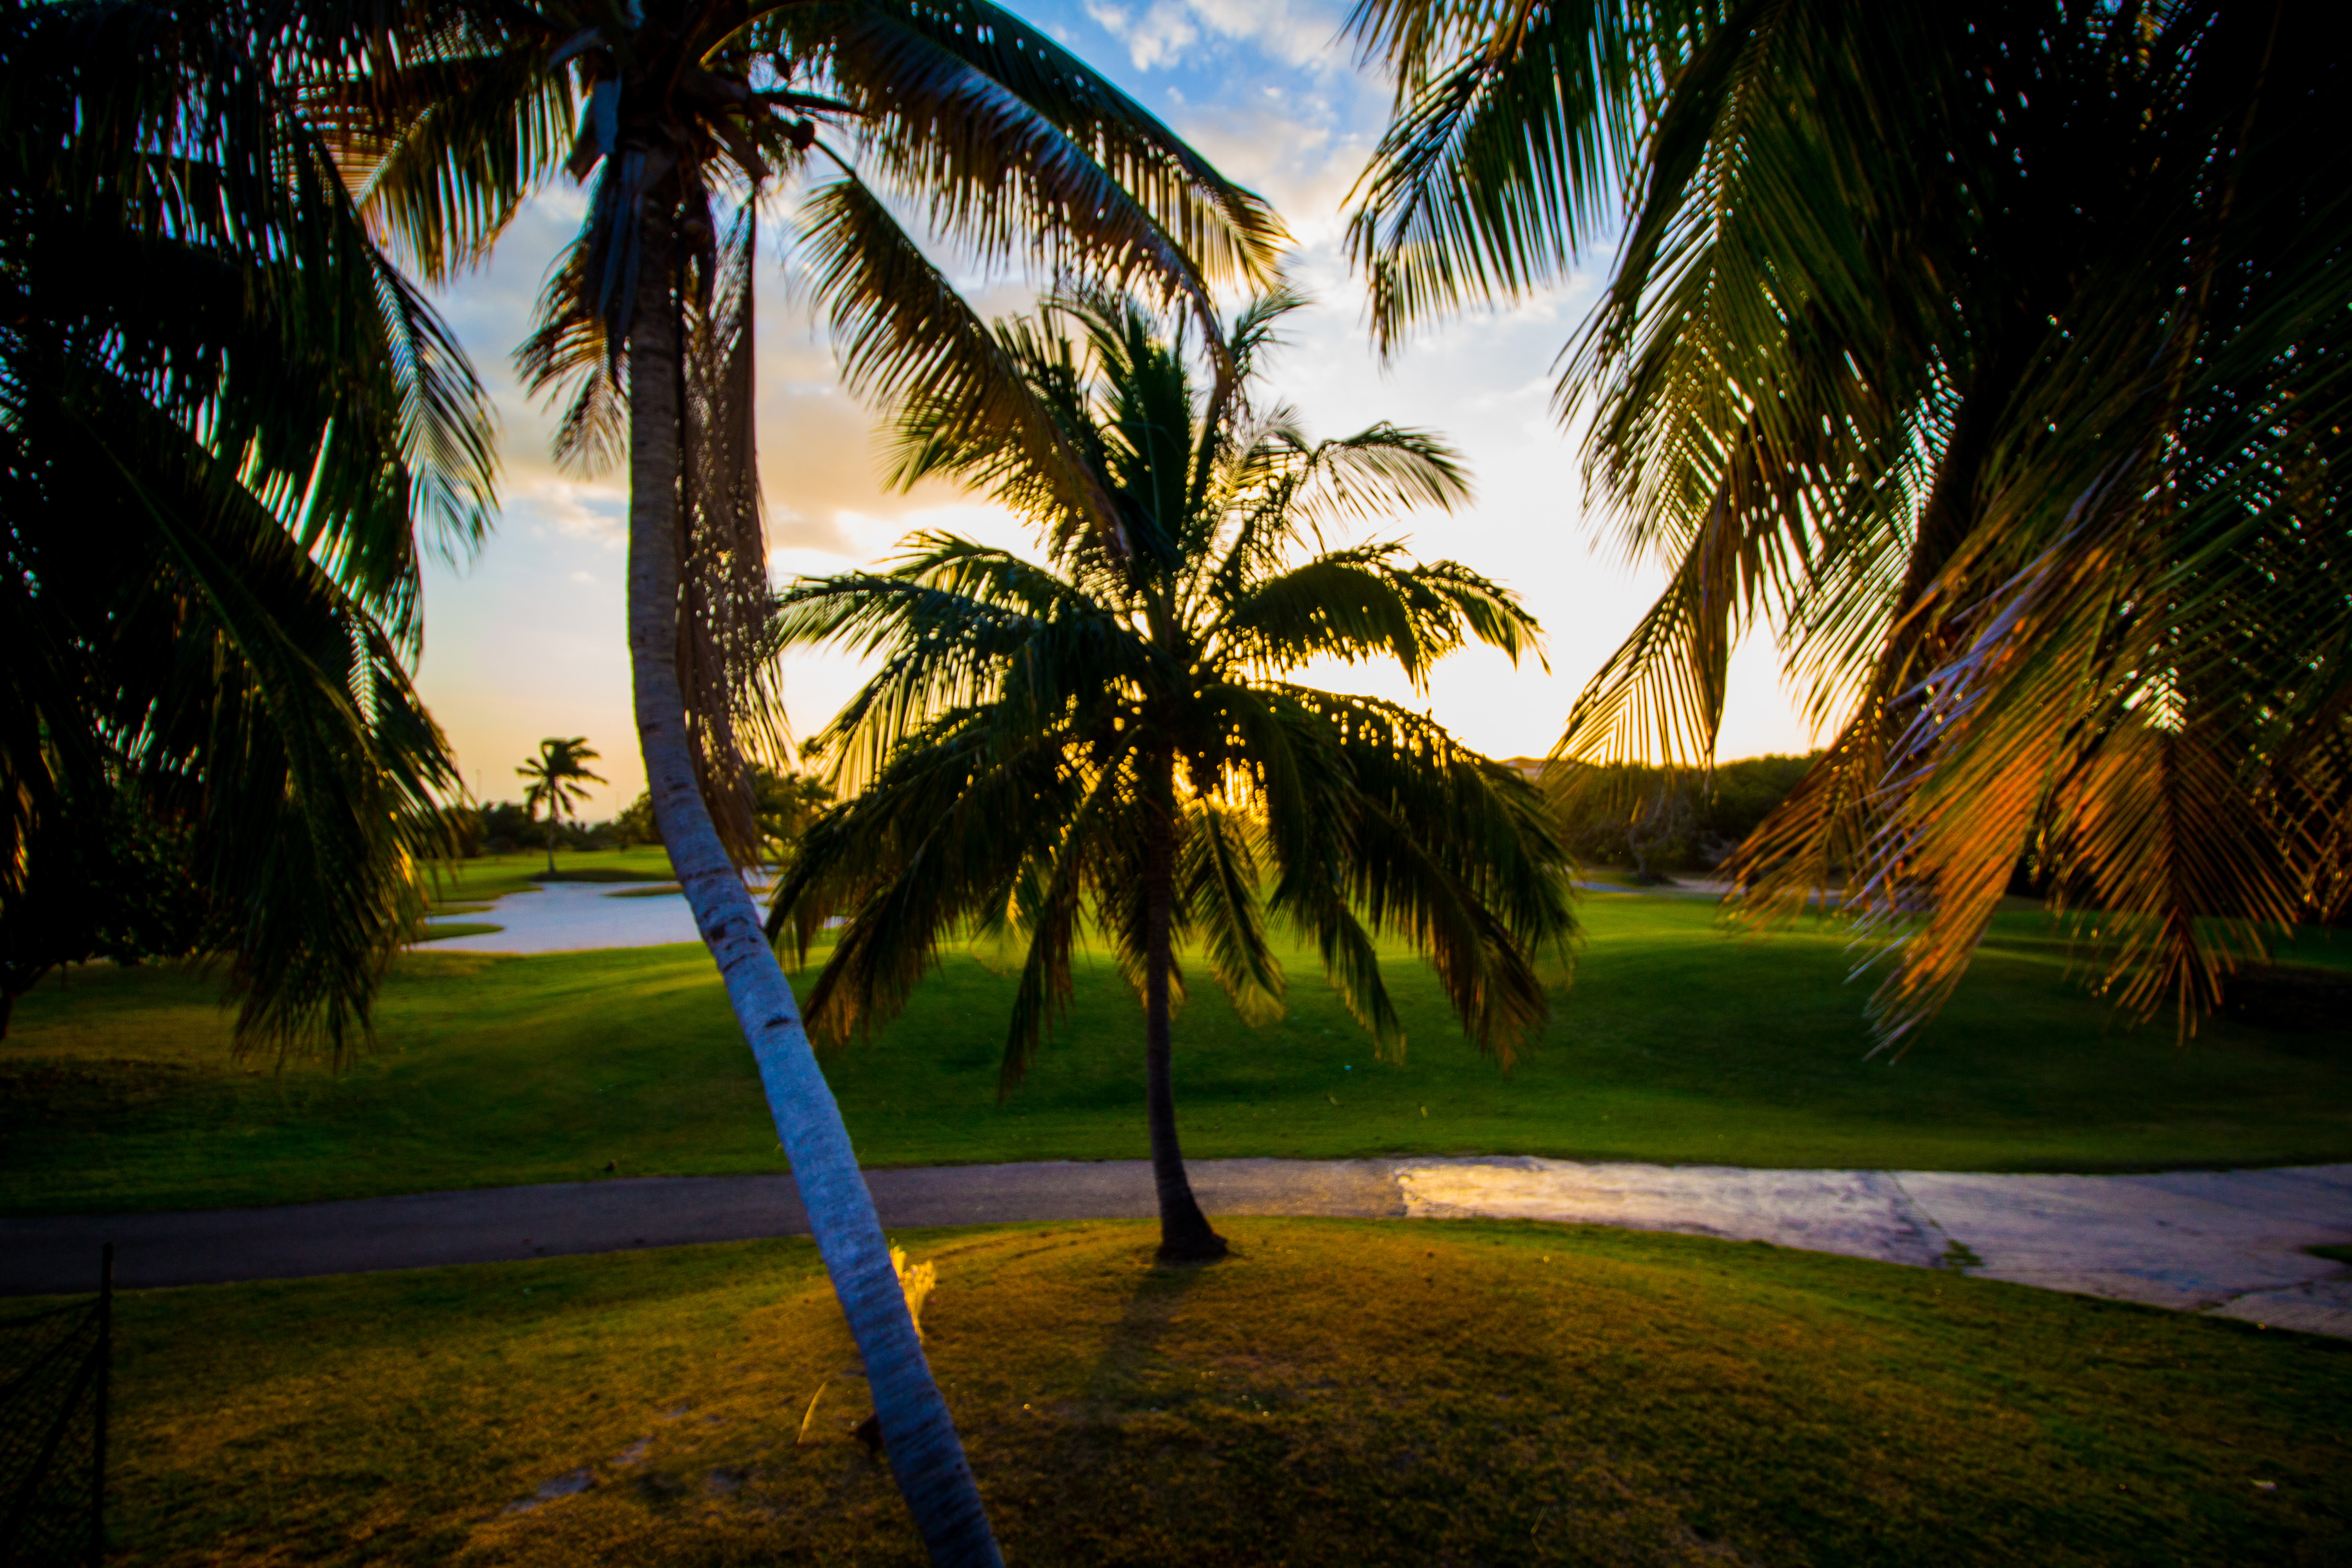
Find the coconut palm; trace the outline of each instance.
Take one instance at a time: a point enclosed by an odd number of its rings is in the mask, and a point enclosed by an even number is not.
[[[295,110],[332,53],[285,6],[153,0],[144,5],[52,4],[0,8],[0,948],[57,953],[48,925],[59,879],[141,876],[150,858],[105,852],[152,834],[207,912],[203,940],[226,951],[240,1047],[341,1054],[364,1038],[380,975],[423,911],[418,860],[442,842],[431,808],[458,788],[453,757],[408,681],[418,642],[418,533],[454,552],[481,535],[492,503],[487,404],[449,335],[374,238],[318,132]]]
[[[1286,678],[1314,658],[1393,659],[1418,687],[1436,660],[1473,637],[1517,658],[1535,649],[1539,628],[1510,593],[1454,563],[1417,563],[1391,542],[1300,553],[1333,521],[1424,504],[1451,509],[1469,494],[1451,451],[1427,434],[1381,424],[1348,438],[1310,443],[1287,408],[1253,408],[1244,378],[1219,388],[1134,300],[1066,300],[997,333],[1038,414],[1007,433],[974,433],[950,401],[909,397],[898,417],[898,479],[948,474],[981,487],[1037,524],[1047,546],[1045,564],[948,534],[917,534],[889,570],[799,581],[785,592],[777,634],[782,647],[832,642],[882,658],[883,667],[814,743],[859,793],[814,823],[770,913],[770,932],[799,949],[836,913],[846,921],[808,1001],[813,1027],[838,1037],[897,1009],[950,934],[971,931],[1025,948],[1000,1080],[1010,1090],[1070,994],[1072,952],[1088,926],[1105,932],[1143,1004],[1148,1124],[1166,1260],[1204,1259],[1225,1250],[1193,1198],[1180,1153],[1170,1074],[1178,947],[1192,942],[1245,1019],[1278,1015],[1285,979],[1267,936],[1270,918],[1315,942],[1329,979],[1385,1053],[1406,1043],[1375,952],[1378,934],[1401,934],[1428,954],[1471,1039],[1503,1058],[1549,1012],[1533,954],[1573,931],[1567,865],[1538,794],[1515,771],[1475,754],[1432,721],[1390,702],[1318,690]],[[1207,360],[1246,374],[1292,298],[1277,293],[1245,309]],[[1055,464],[1074,450],[1121,524],[1115,537],[1066,509]],[[1042,452],[1024,436],[1051,429]]]
[[[1900,955],[1874,1005],[1884,1038],[1901,1038],[1948,996],[2022,854],[2032,854],[2058,907],[2095,911],[2094,975],[2136,1014],[2170,1004],[2188,1026],[2278,924],[2345,906],[2352,752],[2352,551],[2346,550],[2347,351],[2352,349],[2352,163],[2332,124],[2348,77],[2328,9],[2306,5],[1953,5],[1819,0],[1769,6],[1665,4],[1486,7],[1366,0],[1353,24],[1368,52],[1397,69],[1397,115],[1363,183],[1353,232],[1383,341],[1460,303],[1544,287],[1631,208],[1614,277],[1569,358],[1562,412],[1589,421],[1588,477],[1634,544],[1672,568],[1667,592],[1578,701],[1560,744],[1570,754],[1705,759],[1718,729],[1728,651],[1759,617],[1777,621],[1790,670],[1837,738],[1804,784],[1746,845],[1738,865],[1751,911],[1769,918],[1839,871]]]
[[[543,739],[539,755],[515,769],[518,775],[529,781],[524,802],[526,813],[533,816],[543,807],[547,814],[547,852],[550,875],[555,871],[554,849],[560,816],[576,814],[576,805],[589,797],[583,784],[607,782],[583,766],[586,763],[599,759],[600,753],[586,744],[585,737]]]
[[[582,236],[551,279],[522,361],[533,386],[571,389],[558,450],[582,462],[626,453],[630,476],[630,641],[636,715],[656,823],[753,1050],[816,1237],[869,1372],[888,1458],[935,1560],[994,1562],[997,1553],[843,1128],[739,871],[760,853],[744,754],[780,752],[779,710],[760,641],[770,602],[751,426],[752,269],[763,203],[782,189],[799,193],[798,258],[842,340],[844,370],[856,388],[952,397],[976,433],[1027,415],[1000,347],[892,213],[895,200],[982,270],[1021,265],[1124,279],[1208,315],[1212,282],[1268,276],[1281,230],[1263,204],[1228,184],[1149,114],[1037,29],[983,0],[457,0],[365,13],[390,19],[354,49],[355,69],[319,87],[310,111],[341,133],[347,171],[386,230],[434,276],[483,255],[530,190],[562,168],[592,186]],[[1110,528],[1097,498],[1073,488],[1072,505]],[[1066,458],[1055,472],[1075,488],[1080,468]]]

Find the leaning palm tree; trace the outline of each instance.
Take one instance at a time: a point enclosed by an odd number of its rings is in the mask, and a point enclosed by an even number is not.
[[[418,538],[454,553],[480,537],[493,508],[488,405],[452,339],[372,232],[318,130],[299,113],[308,85],[337,58],[300,14],[236,0],[152,0],[140,5],[68,3],[0,7],[0,949],[39,952],[61,881],[139,875],[137,858],[107,862],[126,821],[186,849],[173,864],[210,913],[203,941],[226,955],[239,1047],[341,1055],[365,1039],[378,982],[425,907],[418,864],[443,842],[434,807],[459,788],[453,756],[408,680],[419,641]]]
[[[2021,856],[2032,854],[2057,907],[2093,912],[2093,974],[2136,1014],[2171,1005],[2187,1027],[2279,925],[2352,899],[2352,551],[2345,547],[2352,417],[2352,162],[2333,122],[2351,77],[2325,7],[2297,5],[1969,5],[1901,0],[1469,7],[1416,0],[1363,0],[1352,25],[1398,79],[1397,115],[1362,184],[1354,233],[1383,340],[1464,302],[1545,286],[1631,206],[1614,277],[1569,358],[1562,412],[1591,419],[1588,477],[1638,547],[1671,567],[1668,590],[1577,703],[1560,746],[1569,754],[1704,760],[1718,730],[1729,648],[1769,616],[1835,743],[1740,855],[1748,910],[1776,917],[1837,873],[1899,956],[1874,1005],[1884,1039],[1902,1038],[1949,995]]]
[[[1204,385],[1184,351],[1133,300],[1064,300],[997,332],[1037,414],[1015,433],[977,432],[952,399],[910,397],[898,419],[898,480],[947,474],[978,485],[1036,523],[1048,544],[1045,565],[947,534],[919,534],[890,570],[801,581],[785,593],[776,635],[782,647],[833,642],[883,658],[883,668],[814,742],[858,794],[813,824],[771,910],[770,931],[805,956],[812,936],[837,914],[846,921],[808,1003],[813,1027],[837,1037],[898,1008],[950,933],[986,933],[1026,944],[1000,1080],[1015,1086],[1072,987],[1071,954],[1088,926],[1105,932],[1143,1005],[1148,1125],[1166,1260],[1200,1260],[1225,1251],[1192,1195],[1181,1156],[1171,1082],[1171,1017],[1180,946],[1193,942],[1245,1019],[1278,1014],[1285,979],[1267,936],[1270,917],[1316,942],[1331,982],[1384,1052],[1402,1052],[1405,1037],[1375,955],[1379,933],[1401,934],[1428,954],[1471,1039],[1504,1058],[1549,1012],[1533,955],[1573,932],[1569,869],[1540,795],[1515,771],[1473,753],[1430,720],[1391,703],[1306,688],[1286,678],[1313,658],[1393,659],[1418,687],[1433,662],[1474,637],[1514,658],[1535,649],[1539,629],[1510,592],[1450,561],[1422,564],[1388,542],[1294,556],[1332,520],[1464,500],[1468,489],[1450,451],[1428,435],[1381,424],[1348,438],[1309,443],[1287,408],[1253,408],[1244,381]],[[1244,374],[1293,298],[1278,293],[1247,307],[1207,359]],[[1115,537],[1066,507],[1054,465],[1073,450],[1121,524]]]
[[[345,75],[320,82],[310,112],[340,130],[349,174],[389,232],[436,275],[483,255],[531,188],[562,168],[592,186],[584,228],[546,291],[541,324],[521,354],[532,385],[571,389],[558,450],[584,462],[627,453],[630,479],[630,637],[635,710],[656,820],[755,1056],[817,1240],[869,1372],[888,1458],[934,1559],[992,1563],[997,1552],[840,1120],[739,871],[760,853],[745,754],[779,750],[779,709],[761,643],[770,588],[752,438],[752,272],[763,205],[780,190],[799,192],[798,253],[856,388],[956,395],[980,434],[1028,416],[1012,363],[892,211],[894,199],[982,270],[1017,264],[1127,280],[1207,316],[1213,281],[1268,277],[1281,230],[1261,202],[1228,184],[1152,117],[1036,28],[984,0],[456,0],[438,7],[389,8]],[[1115,527],[1066,455],[1054,471],[1099,529]]]
[[[576,805],[589,796],[583,784],[607,782],[583,766],[586,763],[599,759],[600,753],[586,744],[585,737],[543,739],[538,755],[516,769],[517,774],[529,781],[524,804],[527,816],[544,808],[547,814],[546,845],[550,875],[556,870],[554,853],[560,816],[576,814]]]

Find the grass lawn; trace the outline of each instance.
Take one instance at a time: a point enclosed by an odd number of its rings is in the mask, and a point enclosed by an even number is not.
[[[426,942],[468,936],[498,933],[507,929],[502,925],[486,921],[470,921],[457,920],[437,922],[428,927],[418,942]]]
[[[1127,1223],[908,1234],[911,1254],[940,1270],[923,1326],[1011,1562],[1034,1564],[1682,1563],[2322,1563],[2352,1561],[2352,1346],[2231,1323],[1758,1245],[1527,1224],[1234,1221],[1238,1257],[1206,1269],[1152,1268],[1150,1227]],[[110,1562],[154,1565],[258,1562],[510,1564],[916,1563],[919,1554],[886,1470],[845,1436],[867,1409],[847,1334],[808,1243],[785,1241],[120,1297]]]
[[[1981,959],[1943,1021],[1904,1058],[1867,1060],[1862,988],[1840,984],[1851,960],[1835,931],[1800,931],[1759,942],[1722,937],[1704,900],[1603,894],[1586,900],[1590,940],[1553,1028],[1507,1074],[1465,1046],[1417,962],[1391,970],[1413,1033],[1402,1063],[1379,1062],[1308,960],[1294,952],[1289,1016],[1262,1030],[1245,1028],[1203,979],[1177,1023],[1177,1083],[1188,1153],[1202,1156],[1487,1152],[1777,1166],[2088,1170],[2352,1159],[2352,1035],[2279,1035],[2217,1020],[2183,1049],[2165,1026],[2123,1031],[2064,978],[2063,957],[2025,916]],[[753,1071],[705,953],[688,946],[526,958],[422,952],[403,958],[380,1003],[383,1050],[345,1073],[232,1064],[215,984],[167,966],[82,969],[21,999],[0,1059],[0,1212],[196,1207],[594,1177],[776,1170],[782,1163]],[[897,1024],[827,1061],[861,1157],[877,1165],[1143,1155],[1140,1012],[1106,961],[1084,973],[1070,1022],[1021,1089],[1000,1105],[995,1079],[1013,979],[955,952]],[[2352,956],[2341,940],[2298,955],[2316,962]]]
[[[670,882],[675,876],[665,848],[656,846],[616,850],[578,851],[558,849],[555,873],[549,875],[544,849],[534,849],[437,864],[434,894],[441,906],[471,906],[513,892],[528,891],[547,881],[625,882]]]

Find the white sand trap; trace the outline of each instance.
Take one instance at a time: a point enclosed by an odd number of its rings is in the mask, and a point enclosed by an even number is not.
[[[495,923],[504,928],[498,931],[437,940],[418,944],[420,951],[490,952],[521,954],[662,945],[697,942],[699,937],[682,893],[646,894],[650,884],[561,882],[503,896],[486,912],[448,917],[449,922]],[[641,896],[614,897],[615,893],[634,890]]]

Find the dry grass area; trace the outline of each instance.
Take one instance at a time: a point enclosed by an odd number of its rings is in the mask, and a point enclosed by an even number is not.
[[[2352,1346],[1926,1272],[1754,1246],[1534,1225],[1231,1221],[1237,1258],[1204,1270],[1152,1268],[1150,1228],[1120,1223],[911,1234],[904,1239],[940,1278],[924,1319],[931,1347],[1012,1561],[1035,1564],[2336,1563],[2352,1560]],[[116,1531],[121,1563],[896,1563],[919,1560],[887,1471],[846,1436],[865,1409],[847,1336],[806,1243],[778,1242],[131,1296],[122,1307]],[[812,1393],[832,1376],[803,1445],[795,1435]]]

